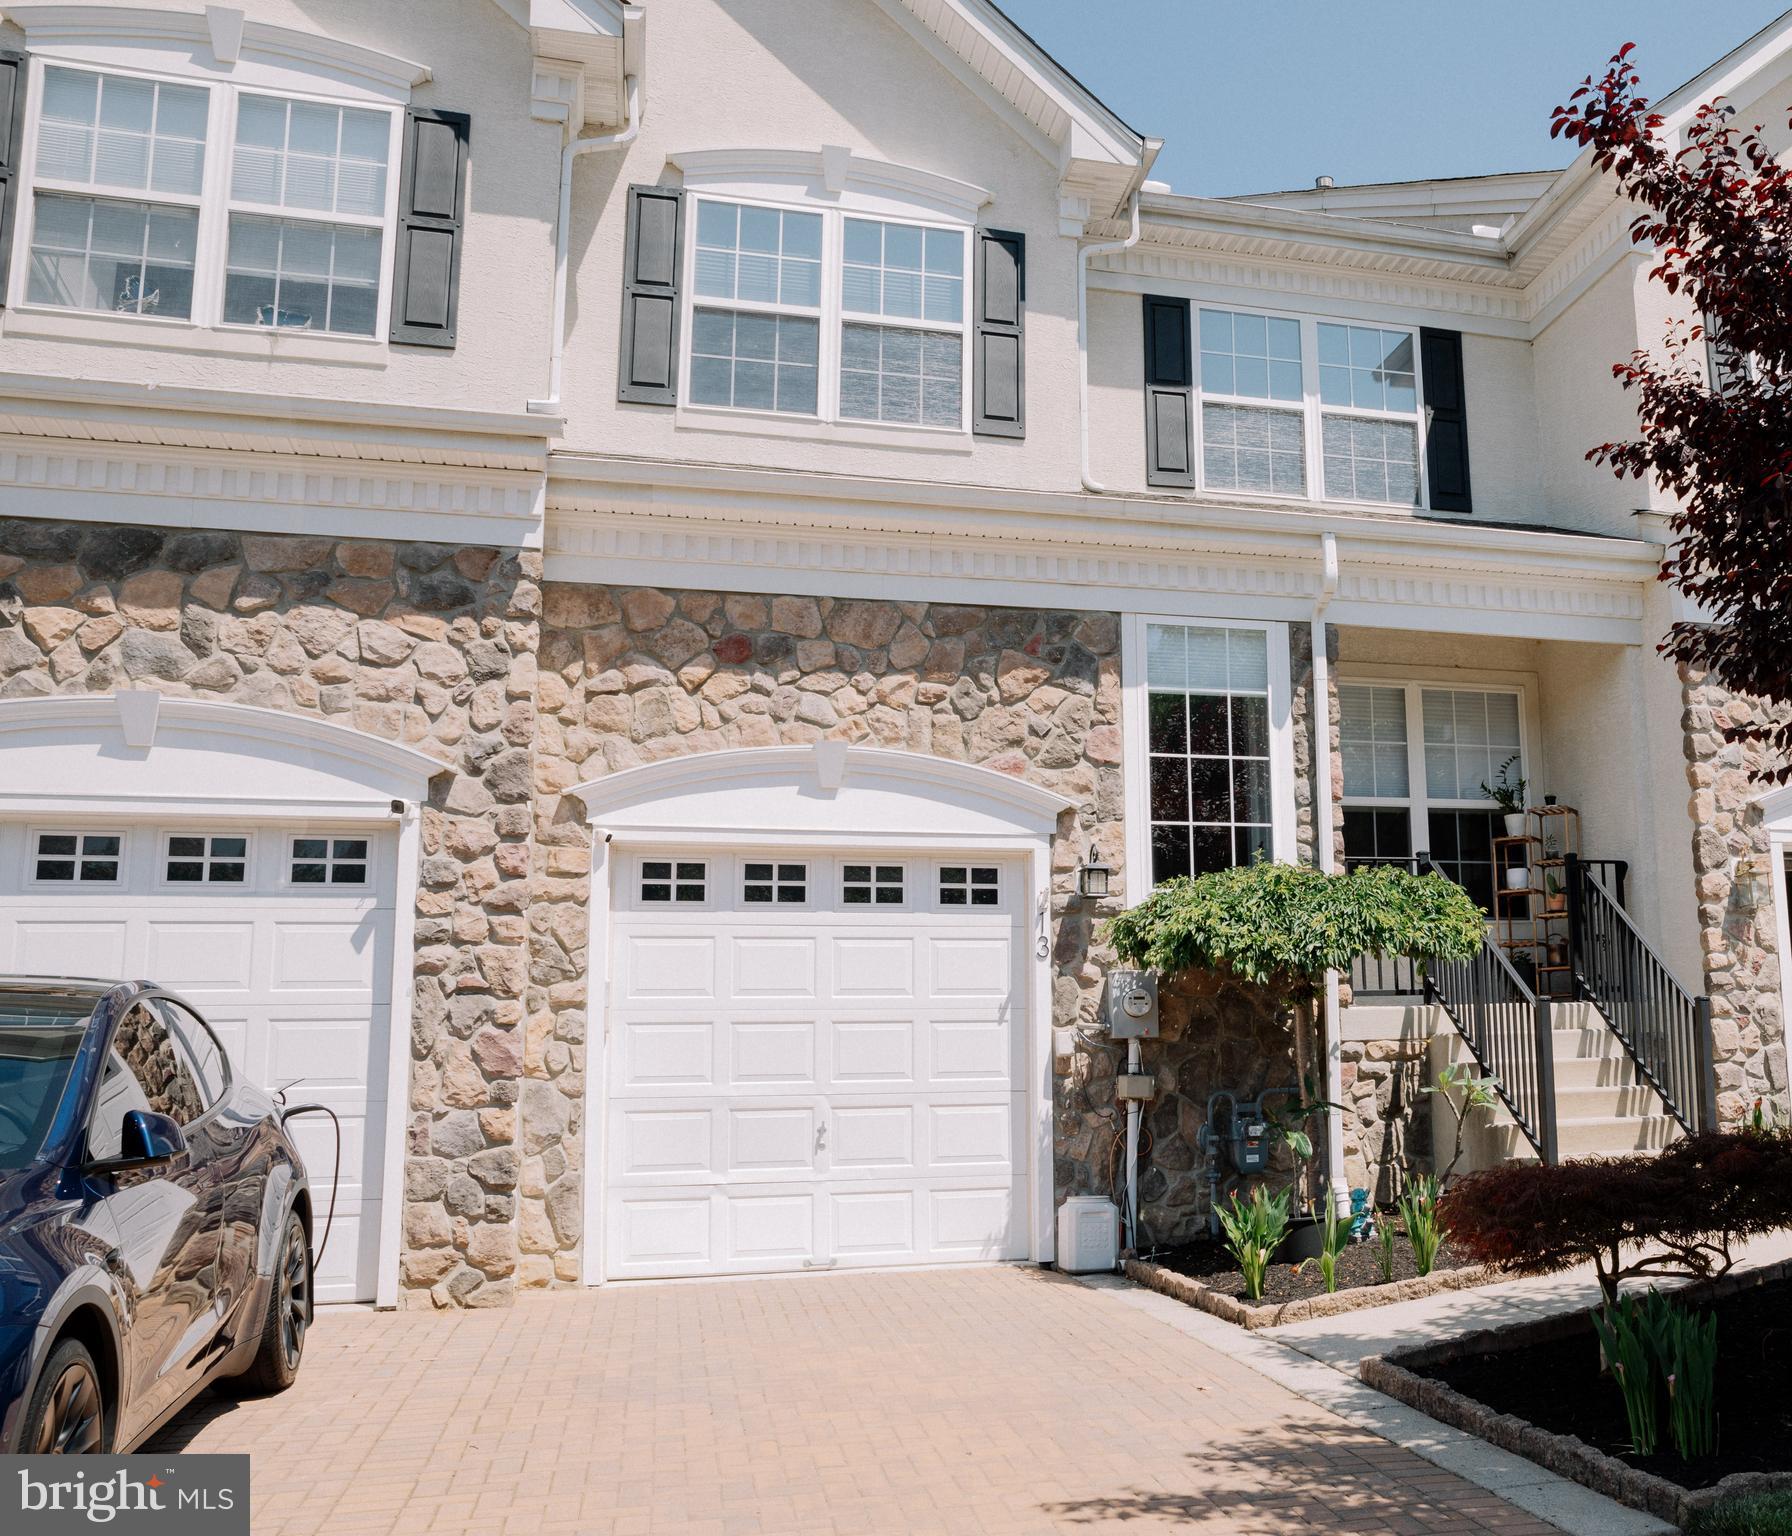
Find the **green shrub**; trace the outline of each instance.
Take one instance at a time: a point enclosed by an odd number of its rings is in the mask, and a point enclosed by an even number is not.
[[[1695,1517],[1687,1527],[1689,1536],[1792,1536],[1792,1492],[1772,1492],[1729,1499]]]
[[[1435,1179],[1421,1175],[1413,1180],[1398,1202],[1418,1275],[1422,1277],[1431,1274],[1443,1237],[1443,1232],[1438,1215],[1439,1186]]]
[[[1219,1208],[1218,1215],[1224,1234],[1225,1245],[1240,1269],[1247,1300],[1260,1301],[1271,1256],[1286,1234],[1290,1220],[1291,1191],[1285,1189],[1274,1196],[1267,1195],[1263,1185],[1253,1189],[1248,1203],[1240,1202],[1234,1193],[1228,1207]]]
[[[1394,866],[1367,867],[1330,875],[1310,866],[1260,862],[1159,884],[1144,901],[1109,920],[1108,935],[1126,963],[1168,975],[1197,970],[1220,971],[1303,998],[1311,995],[1328,970],[1345,971],[1361,955],[1465,959],[1478,952],[1484,936],[1484,916],[1463,888],[1441,875],[1418,876]]]

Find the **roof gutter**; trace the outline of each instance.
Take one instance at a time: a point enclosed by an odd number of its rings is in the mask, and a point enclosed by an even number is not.
[[[584,154],[626,146],[636,138],[640,125],[640,85],[637,73],[626,77],[626,106],[623,127],[614,133],[586,138],[575,138],[563,149],[555,239],[555,267],[548,398],[527,401],[528,413],[558,417],[562,413],[561,400],[569,274],[569,257],[572,184],[575,161]]]

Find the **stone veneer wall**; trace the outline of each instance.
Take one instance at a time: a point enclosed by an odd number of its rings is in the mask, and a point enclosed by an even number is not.
[[[627,767],[689,753],[814,741],[824,736],[976,763],[1061,791],[1079,804],[1061,823],[1054,853],[1054,1018],[1062,1026],[1093,1019],[1101,981],[1090,916],[1072,893],[1075,866],[1091,843],[1118,869],[1123,865],[1119,649],[1118,622],[1107,614],[551,583],[546,588],[538,690],[537,899],[529,914],[533,943],[529,983],[520,1226],[523,1283],[544,1284],[575,1277],[579,1236],[589,832],[570,786]],[[1059,1122],[1078,1116],[1073,1084],[1060,1078]],[[1060,1187],[1076,1171],[1061,1162]]]
[[[535,666],[540,614],[539,555],[427,544],[16,520],[0,521],[0,699],[133,687],[312,714],[421,749],[444,764],[421,816],[422,837],[401,1277],[407,1304],[492,1305],[510,1300],[517,1263],[515,1207],[520,1168],[517,1119],[531,857]],[[389,1111],[406,1113],[397,1084]]]
[[[1704,987],[1711,998],[1720,1121],[1734,1124],[1749,1115],[1757,1098],[1771,1102],[1784,1122],[1789,1108],[1786,1047],[1775,917],[1769,886],[1761,882],[1763,898],[1758,906],[1745,899],[1745,885],[1736,878],[1740,864],[1758,861],[1763,868],[1772,851],[1755,798],[1765,786],[1753,775],[1772,764],[1759,746],[1726,743],[1724,729],[1768,719],[1762,705],[1726,690],[1705,673],[1682,667],[1684,750],[1688,776]]]

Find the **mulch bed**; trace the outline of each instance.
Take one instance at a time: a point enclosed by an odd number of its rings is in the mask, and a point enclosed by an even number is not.
[[[1614,1383],[1600,1371],[1597,1339],[1585,1311],[1484,1331],[1363,1361],[1360,1375],[1371,1385],[1439,1418],[1619,1500],[1682,1526],[1702,1509],[1734,1494],[1792,1487],[1792,1400],[1785,1388],[1792,1371],[1792,1261],[1686,1288],[1680,1296],[1717,1312],[1719,1452],[1709,1460],[1690,1465],[1675,1455],[1665,1423],[1655,1455],[1632,1455],[1622,1399]]]
[[[1141,1255],[1145,1260],[1197,1280],[1209,1289],[1244,1301],[1244,1281],[1231,1256],[1219,1241],[1200,1241]],[[1327,1294],[1317,1262],[1311,1262],[1301,1269],[1289,1264],[1272,1264],[1267,1272],[1261,1305],[1273,1306]],[[1382,1272],[1380,1245],[1374,1241],[1350,1244],[1338,1258],[1336,1273],[1338,1292],[1387,1284]],[[1409,1244],[1402,1238],[1395,1245],[1392,1282],[1419,1279]],[[1432,1273],[1469,1267],[1469,1259],[1453,1254],[1447,1243],[1439,1252]]]
[[[1406,1301],[1495,1281],[1501,1277],[1484,1266],[1469,1263],[1442,1248],[1432,1274],[1420,1278],[1404,1240],[1396,1247],[1393,1283],[1383,1282],[1378,1243],[1353,1244],[1339,1257],[1337,1292],[1326,1293],[1316,1262],[1299,1271],[1289,1264],[1273,1264],[1266,1275],[1264,1299],[1259,1304],[1243,1301],[1243,1278],[1220,1243],[1203,1241],[1154,1252],[1147,1258],[1128,1260],[1124,1271],[1130,1279],[1251,1331]]]

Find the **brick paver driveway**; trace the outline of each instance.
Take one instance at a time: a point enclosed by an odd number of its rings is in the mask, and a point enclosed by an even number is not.
[[[1483,1491],[1343,1421],[1114,1298],[1036,1269],[988,1269],[627,1286],[528,1299],[510,1311],[454,1315],[329,1313],[315,1327],[298,1385],[280,1398],[239,1404],[203,1399],[150,1448],[252,1452],[257,1536],[398,1531],[554,1536],[560,1533],[1008,1532],[1193,1529],[1205,1532],[1552,1532]]]

